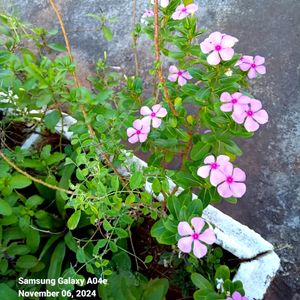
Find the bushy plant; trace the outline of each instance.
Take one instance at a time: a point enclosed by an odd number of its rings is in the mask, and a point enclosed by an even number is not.
[[[264,57],[235,54],[233,48],[239,39],[216,31],[203,40],[204,30],[198,29],[196,14],[198,6],[191,1],[157,1],[145,13],[133,32],[135,43],[141,34],[147,34],[154,42],[155,62],[149,73],[153,76],[154,96],[146,96],[143,90],[143,79],[138,76],[126,76],[108,65],[106,55],[96,63],[96,73],[89,78],[92,89],[82,86],[76,74],[76,67],[65,33],[66,47],[52,41],[57,31],[37,28],[24,24],[14,16],[0,14],[1,43],[0,60],[2,125],[1,152],[0,219],[1,299],[17,299],[17,291],[58,291],[57,299],[68,299],[85,289],[78,286],[82,279],[90,293],[88,297],[106,299],[165,299],[170,284],[182,287],[183,297],[194,291],[194,299],[246,299],[241,281],[232,282],[233,270],[225,265],[222,248],[211,246],[217,242],[213,226],[201,218],[203,210],[210,204],[224,200],[234,204],[246,191],[246,173],[234,165],[235,158],[243,154],[234,139],[252,137],[259,125],[267,122],[268,116],[261,103],[248,92],[248,80],[265,73]],[[142,272],[156,260],[146,246],[143,256],[136,254],[133,230],[141,228],[146,224],[151,224],[150,234],[164,250],[160,253],[163,264],[174,270],[175,276],[169,281],[165,278],[147,278]],[[28,137],[33,133],[42,136],[58,133],[58,138],[54,144],[44,138],[44,144],[28,149],[7,146],[6,140],[10,137],[5,131],[7,124],[29,124]],[[132,153],[148,153],[147,165],[142,168],[132,157]],[[100,27],[105,37],[111,39],[111,33],[106,18],[91,15],[103,23]],[[161,55],[167,58],[170,64],[167,77]],[[24,284],[18,278],[37,280],[39,284]],[[57,278],[74,279],[73,282],[44,281]],[[175,169],[169,167],[175,160],[180,166]],[[89,284],[86,278],[98,278],[95,282]],[[60,16],[54,3],[50,1],[58,17]],[[66,113],[73,117],[71,125]],[[30,298],[39,298],[34,293]]]

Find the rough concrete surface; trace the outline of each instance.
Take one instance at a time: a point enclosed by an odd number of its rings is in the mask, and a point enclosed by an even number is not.
[[[253,81],[253,93],[257,99],[261,99],[270,116],[270,122],[261,128],[252,139],[239,141],[244,153],[237,163],[247,172],[247,193],[236,206],[225,203],[218,206],[221,210],[259,233],[274,246],[281,259],[282,267],[269,290],[266,300],[293,300],[300,299],[300,192],[300,50],[300,0],[203,0],[197,13],[199,17],[199,24],[213,31],[225,32],[239,38],[240,42],[235,47],[236,51],[251,55],[259,54],[266,57],[267,73],[260,81]],[[132,0],[57,0],[65,21],[75,56],[80,59],[83,78],[92,68],[92,64],[107,50],[112,63],[123,67],[132,73],[134,63],[131,47],[132,39],[130,34],[132,19]],[[10,11],[14,11],[33,24],[49,27],[59,27],[47,0],[2,0],[2,7]],[[109,17],[118,17],[117,22],[113,23],[114,39],[112,43],[104,42],[101,33],[92,30],[98,26],[94,20],[85,15],[89,13],[98,13],[102,10]],[[138,45],[143,68],[149,68],[151,64],[150,44],[144,41]],[[137,15],[139,18],[147,5],[147,1],[137,0]]]

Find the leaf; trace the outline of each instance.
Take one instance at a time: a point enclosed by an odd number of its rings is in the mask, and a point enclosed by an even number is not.
[[[214,288],[210,282],[202,275],[198,273],[192,273],[191,278],[192,281],[194,285],[200,289],[203,289],[214,290]]]
[[[93,255],[97,255],[99,251],[99,249],[103,248],[107,243],[107,240],[105,239],[100,239],[100,241],[99,239],[94,247],[93,251]]]
[[[25,233],[26,237],[26,244],[30,249],[32,253],[35,253],[37,250],[39,246],[40,242],[40,235],[38,231],[31,228],[27,228]]]
[[[203,208],[203,204],[201,200],[199,199],[193,199],[188,206],[188,215],[189,217],[196,216],[201,216],[202,214]]]
[[[128,237],[128,232],[125,230],[121,228],[115,228],[115,232],[118,236],[120,238],[124,238]]]
[[[111,97],[113,93],[113,91],[111,90],[105,90],[101,92],[95,97],[95,98],[94,102],[97,104],[101,104]]]
[[[211,148],[211,145],[201,142],[197,142],[193,147],[190,154],[192,160],[197,161],[203,159],[209,152]]]
[[[173,195],[167,199],[167,206],[171,214],[172,214],[175,219],[179,220],[179,215],[181,208],[181,204],[177,197]]]
[[[153,258],[153,256],[151,255],[147,255],[144,261],[144,263],[148,263],[152,262]]]
[[[223,279],[224,281],[228,279],[230,279],[230,270],[226,265],[222,265],[218,267],[215,274],[215,280],[218,279]]]
[[[30,179],[23,175],[19,174],[14,174],[11,179],[11,180],[10,184],[13,189],[21,189],[26,187],[30,185],[33,182]]]
[[[141,187],[142,186],[143,178],[143,173],[138,171],[137,171],[135,172],[134,172],[130,179],[130,183],[129,181],[130,187],[133,191],[134,190]]]
[[[104,37],[107,41],[111,41],[113,38],[113,34],[110,28],[106,26],[104,26],[103,25],[102,30]]]
[[[78,210],[74,212],[71,216],[67,222],[67,225],[70,230],[74,230],[77,226],[79,222],[81,215],[81,210]]]
[[[0,283],[0,299],[3,300],[16,300],[21,299],[18,296],[17,292],[9,287],[9,286],[4,283]]]
[[[60,238],[60,236],[58,235],[54,235],[56,236],[51,236],[53,237],[49,238],[47,242],[43,248],[43,249],[40,254],[39,259],[40,261],[46,253],[55,242],[56,240]]]
[[[161,190],[161,184],[159,179],[157,178],[155,178],[152,184],[152,191],[153,189],[154,193],[159,194]]]
[[[5,201],[1,199],[0,200],[0,214],[7,216],[11,215],[12,213],[12,209],[10,205]]]
[[[39,205],[43,203],[44,199],[41,197],[37,195],[34,195],[32,196],[26,200],[26,204],[25,202],[26,207],[31,208],[29,209],[34,208],[35,208]]]
[[[77,262],[84,263],[86,262],[86,258],[84,250],[84,248],[78,248],[76,254],[76,259],[79,261]]]
[[[61,241],[56,247],[51,257],[47,278],[58,278],[61,276],[61,272],[62,264],[65,258],[65,251],[66,249],[64,241]],[[52,291],[56,289],[55,286],[48,284],[47,287],[48,290]]]
[[[44,117],[44,121],[46,128],[53,132],[55,131],[55,128],[60,119],[60,114],[57,110],[53,110]]]
[[[20,268],[27,269],[29,269],[35,266],[39,262],[37,258],[35,256],[29,255],[25,255],[20,257],[19,257],[17,261],[16,262],[16,266]]]
[[[60,52],[66,52],[67,50],[65,46],[59,43],[52,43],[48,44],[48,47],[52,49],[53,50]]]
[[[75,253],[77,252],[78,248],[77,244],[73,236],[72,237],[72,233],[70,231],[65,235],[64,240],[68,248]]]
[[[142,296],[141,300],[164,300],[169,288],[169,282],[166,278],[160,279],[156,278],[158,279],[151,280],[153,279],[150,280],[145,288],[144,292]]]

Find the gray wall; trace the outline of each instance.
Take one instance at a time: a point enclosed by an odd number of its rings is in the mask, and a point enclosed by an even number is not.
[[[239,38],[236,50],[245,54],[254,55],[258,54],[266,57],[267,73],[260,81],[253,81],[253,94],[262,101],[269,113],[270,121],[258,131],[251,140],[241,140],[240,144],[244,150],[244,155],[239,160],[239,164],[248,174],[246,195],[240,201],[236,207],[225,203],[220,206],[223,211],[262,234],[262,236],[274,244],[282,260],[282,268],[265,299],[280,300],[300,299],[299,267],[300,193],[300,76],[300,0],[202,0],[198,11],[199,25],[207,27],[212,31],[225,32]],[[93,64],[107,49],[111,63],[122,67],[133,74],[134,62],[131,47],[132,0],[121,1],[115,0],[108,1],[100,0],[57,0],[62,12],[75,56],[80,60],[80,74],[83,79],[92,69]],[[7,10],[16,12],[32,23],[47,27],[58,26],[55,17],[46,0],[2,0],[2,4]],[[94,20],[86,17],[86,13],[99,13],[101,8],[109,17],[117,17],[118,21],[113,24],[114,38],[112,43],[103,42],[101,34],[90,30],[97,26]],[[150,68],[152,56],[149,51],[150,44],[143,39],[138,46],[144,69]],[[148,1],[137,0],[137,14],[139,18]]]

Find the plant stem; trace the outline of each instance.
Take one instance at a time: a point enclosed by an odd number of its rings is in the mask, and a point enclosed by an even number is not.
[[[154,0],[154,35],[155,55],[156,69],[160,84],[163,86],[164,94],[164,96],[174,116],[178,116],[178,114],[169,96],[168,90],[166,85],[160,60],[159,36],[159,26],[158,5],[158,0]]]
[[[132,25],[133,35],[133,48],[135,64],[135,68],[136,76],[139,76],[139,63],[138,59],[137,42],[137,36],[135,32],[136,18],[136,0],[133,0],[133,21]]]

